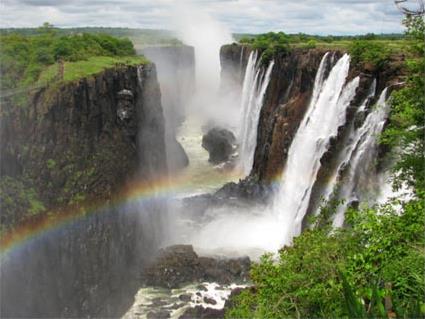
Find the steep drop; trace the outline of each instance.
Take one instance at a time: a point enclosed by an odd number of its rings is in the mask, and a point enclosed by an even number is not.
[[[360,78],[354,79],[344,86],[349,71],[350,57],[346,54],[335,64],[326,80],[324,80],[325,67],[328,57],[327,53],[323,58],[316,76],[314,89],[310,105],[291,144],[286,165],[282,177],[282,182],[273,204],[273,210],[278,217],[282,228],[282,244],[289,244],[292,238],[300,233],[302,221],[307,209],[312,188],[321,164],[320,160],[329,147],[330,139],[336,135],[340,126],[344,125],[346,118],[346,110],[354,96]]]
[[[260,112],[263,104],[265,93],[267,89],[274,64],[273,59],[269,64],[266,70],[261,66],[261,59],[258,59],[258,51],[252,51],[249,57],[245,73],[242,90],[241,103],[241,109],[239,139],[240,143],[239,160],[239,165],[242,172],[247,175],[251,172],[257,139],[257,130]]]

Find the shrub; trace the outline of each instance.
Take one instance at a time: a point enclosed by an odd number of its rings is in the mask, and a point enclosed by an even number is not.
[[[349,52],[351,56],[352,62],[356,64],[370,64],[378,69],[382,69],[388,61],[390,54],[389,50],[382,44],[376,42],[363,40],[355,40],[349,47]]]

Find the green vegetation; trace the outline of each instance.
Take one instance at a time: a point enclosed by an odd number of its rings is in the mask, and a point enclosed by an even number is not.
[[[259,35],[258,36],[249,38],[250,37],[240,39],[240,43],[252,45],[251,46],[255,49],[259,50],[262,54],[262,63],[268,63],[273,57],[273,56],[279,53],[284,53],[289,51],[289,38],[285,33],[281,32],[276,33],[272,32],[267,33]]]
[[[32,35],[24,35],[17,33],[8,33],[0,35],[0,89],[11,89],[31,85],[38,81],[41,73],[45,73],[48,67],[47,73],[56,73],[56,78],[61,76],[62,71],[54,64],[65,62],[65,67],[69,67],[63,74],[69,79],[74,79],[79,76],[91,74],[115,63],[125,63],[129,58],[134,64],[135,58],[135,50],[131,41],[127,39],[120,39],[104,34],[95,34],[81,33],[65,35],[60,35],[50,24],[46,23]],[[44,79],[54,80],[54,76],[43,75]],[[80,64],[74,64],[70,62],[80,62]]]
[[[390,55],[390,51],[383,45],[372,41],[364,40],[355,40],[349,47],[349,52],[353,63],[358,64],[369,64],[373,67],[377,69],[382,69],[388,61]]]
[[[424,21],[420,18],[408,18],[406,22],[409,48],[413,57],[406,62],[409,72],[404,88],[392,94],[392,106],[391,123],[382,136],[383,142],[389,144],[400,159],[395,168],[395,188],[405,183],[413,187],[416,196],[400,203],[400,213],[391,202],[385,205],[360,209],[350,209],[346,214],[346,228],[334,230],[327,221],[333,206],[325,208],[315,227],[305,231],[295,239],[291,247],[283,247],[276,261],[269,255],[263,256],[260,262],[252,267],[251,274],[255,289],[246,290],[232,299],[233,307],[226,312],[226,318],[406,318],[423,318],[425,314],[425,251],[425,235],[424,231],[425,209],[424,156],[425,117],[424,110],[425,100],[424,83],[425,57],[423,36],[425,29]],[[358,52],[358,61],[379,63],[381,50],[373,45],[367,45],[364,52]],[[361,41],[356,49],[364,45]]]
[[[80,78],[98,73],[107,68],[110,68],[120,64],[125,65],[135,65],[147,63],[147,61],[144,57],[140,56],[118,57],[97,56],[95,57],[91,57],[86,60],[84,60],[73,62],[64,62],[63,80],[66,82],[75,80]],[[47,67],[39,74],[38,83],[41,84],[47,83],[53,81],[58,75],[59,64],[55,63]]]
[[[414,57],[407,61],[408,76],[405,85],[401,90],[397,91],[392,94],[392,99],[391,124],[387,129],[383,137],[383,142],[391,146],[397,146],[401,145],[400,149],[401,157],[394,169],[400,174],[399,181],[403,181],[414,188],[417,192],[425,189],[425,176],[424,155],[425,143],[424,139],[425,135],[425,46],[424,38],[425,30],[425,25],[424,20],[409,18],[404,21],[408,28],[407,36],[410,44],[408,49]]]
[[[166,30],[144,29],[122,28],[98,27],[61,28],[57,28],[51,27],[57,34],[62,36],[80,34],[84,33],[89,34],[106,34],[114,37],[130,39],[133,43],[136,50],[142,49],[143,47],[155,45],[155,46],[162,45],[182,45],[182,42],[177,39],[174,32]],[[38,35],[38,29],[34,28],[7,28],[5,29],[0,29],[0,35],[5,35],[13,33],[17,33],[25,36]]]
[[[5,176],[0,179],[0,196],[1,200],[0,205],[1,215],[0,220],[0,224],[3,230],[8,227],[15,225],[29,216],[38,214],[45,210],[45,208],[36,191],[32,185],[27,185],[29,184],[23,181],[27,179],[19,179]]]
[[[255,48],[264,51],[264,60],[268,61],[272,55],[278,52],[286,52],[293,48],[304,48],[311,49],[316,48],[330,50],[338,49],[352,52],[359,60],[355,62],[372,62],[373,65],[379,65],[392,53],[404,53],[407,40],[405,36],[396,34],[380,35],[370,34],[355,36],[325,36],[309,35],[301,33],[297,34],[285,34],[282,32],[276,33],[270,32],[270,33],[255,35],[251,34],[245,35],[240,33],[234,36],[240,43],[252,45]],[[366,52],[361,51],[366,49]]]

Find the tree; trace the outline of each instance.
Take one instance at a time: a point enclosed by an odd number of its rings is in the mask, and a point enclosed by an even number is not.
[[[408,17],[403,21],[407,28],[407,36],[409,40],[407,49],[411,52],[412,56],[406,63],[408,74],[404,87],[400,90],[396,91],[392,94],[392,103],[391,124],[385,132],[383,137],[383,141],[397,150],[400,159],[395,166],[395,170],[400,174],[396,181],[399,187],[402,181],[415,188],[416,193],[424,192],[425,188],[425,169],[424,167],[425,131],[425,41],[424,37],[425,31],[425,23],[422,17],[418,17]]]

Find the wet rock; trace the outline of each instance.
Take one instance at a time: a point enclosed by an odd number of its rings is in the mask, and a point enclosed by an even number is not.
[[[178,142],[174,136],[166,136],[167,156],[170,160],[168,162],[168,167],[170,172],[175,172],[180,170],[188,166],[189,164],[189,159],[182,145]]]
[[[233,133],[228,130],[223,128],[215,127],[210,130],[203,136],[202,141],[202,147],[206,149],[209,153],[209,162],[216,164],[219,164],[230,160],[236,149],[236,139]]]
[[[154,298],[152,301],[152,305],[156,306],[154,307],[158,307],[162,306],[167,305],[167,302],[163,300],[160,298]]]
[[[154,312],[151,312],[153,311],[147,313],[147,319],[165,319],[170,318],[170,312],[166,310],[162,309]]]
[[[190,302],[191,300],[191,295],[189,294],[183,294],[179,296],[179,300],[180,300],[184,302]]]
[[[218,309],[206,308],[202,306],[195,306],[197,307],[190,308],[185,311],[184,314],[179,317],[179,319],[204,319],[211,318],[209,319],[218,318],[224,318],[224,310]]]
[[[203,284],[199,285],[196,287],[196,288],[201,291],[207,291],[208,290],[205,285],[201,285]]]
[[[212,298],[206,297],[203,298],[204,303],[210,304],[212,305],[216,305],[217,303],[217,301]]]
[[[142,277],[145,283],[149,285],[171,288],[177,288],[182,284],[196,281],[200,276],[202,272],[200,268],[198,257],[191,245],[177,245],[169,247],[160,250],[156,259],[153,264],[152,264],[144,270]]]
[[[231,182],[226,184],[213,195],[218,199],[224,200],[230,198],[236,198],[240,200],[251,202],[262,203],[267,203],[270,198],[272,194],[272,188],[270,184],[264,183],[260,181],[254,177],[249,176],[242,180],[237,183]]]
[[[186,303],[174,303],[174,304],[166,308],[168,309],[175,310],[180,308],[186,305],[184,304]]]
[[[170,288],[177,288],[187,283],[203,281],[207,280],[224,284],[228,284],[232,282],[246,281],[249,275],[250,259],[247,257],[232,259],[217,259],[206,257],[199,257],[194,251],[192,245],[176,245],[165,248],[159,251],[155,260],[148,266],[144,270],[141,277],[144,284],[154,286]]]

